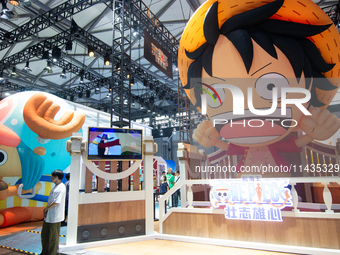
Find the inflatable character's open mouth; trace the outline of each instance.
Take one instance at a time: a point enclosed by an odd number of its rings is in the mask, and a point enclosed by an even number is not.
[[[292,112],[291,108],[287,108],[287,113],[283,117],[281,114],[281,108],[277,108],[276,111],[268,116],[261,116],[252,114],[249,110],[245,110],[245,114],[242,116],[236,116],[231,112],[215,115],[211,119],[216,129],[224,139],[236,144],[255,144],[264,143],[275,139],[283,135],[290,127],[294,127],[297,123],[292,119]]]

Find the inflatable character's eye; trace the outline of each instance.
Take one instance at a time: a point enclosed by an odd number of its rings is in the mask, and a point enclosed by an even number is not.
[[[220,107],[221,105],[221,101],[223,104],[225,97],[225,92],[223,88],[214,88],[214,84],[210,86],[216,91],[216,93],[209,88],[207,88],[207,90],[209,93],[207,95],[207,103],[210,107],[215,108]]]
[[[258,78],[255,84],[255,88],[259,96],[260,96],[265,99],[272,99],[273,97],[273,88],[275,87],[277,90],[277,99],[281,98],[281,88],[285,87],[289,87],[289,83],[287,79],[282,75],[277,73],[268,73]]]
[[[5,164],[7,162],[8,158],[7,152],[5,150],[1,149],[0,150],[0,166]]]

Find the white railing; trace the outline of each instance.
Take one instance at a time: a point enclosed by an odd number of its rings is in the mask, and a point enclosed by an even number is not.
[[[282,212],[282,216],[293,217],[325,218],[340,218],[340,213],[336,213],[331,209],[340,209],[340,205],[333,205],[331,192],[327,186],[331,183],[336,183],[340,185],[340,177],[294,177],[290,179],[293,207],[292,211],[286,211]],[[204,208],[196,208],[193,206],[202,206],[209,207],[211,202],[197,202],[193,201],[192,185],[208,185],[213,181],[223,181],[226,179],[207,179],[205,180],[181,180],[174,185],[171,189],[160,198],[159,203],[159,228],[160,234],[163,234],[163,223],[172,212],[205,213],[213,213],[224,214],[224,209]],[[324,186],[323,194],[324,204],[308,203],[298,202],[298,195],[294,185],[300,183],[322,183]],[[186,201],[181,201],[182,207],[180,208],[172,208],[165,213],[165,201],[181,187],[187,187],[186,196],[181,196],[181,198],[186,197]],[[324,212],[301,212],[298,208],[316,209],[325,210]],[[182,188],[181,191],[186,190]]]

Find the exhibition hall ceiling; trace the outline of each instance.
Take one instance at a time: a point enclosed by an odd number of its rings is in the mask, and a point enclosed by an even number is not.
[[[0,21],[0,63],[7,63],[4,69],[0,71],[4,80],[0,81],[0,93],[2,98],[23,90],[35,90],[49,92],[81,104],[101,110],[108,111],[112,104],[109,88],[105,83],[106,79],[112,76],[112,63],[106,67],[104,63],[105,54],[102,53],[102,48],[113,46],[113,22],[112,1],[96,0],[87,1],[75,0],[66,1],[54,0],[19,0],[17,6],[11,5],[11,1],[1,0],[2,10]],[[131,89],[133,95],[130,102],[122,102],[131,105],[131,116],[133,120],[152,115],[177,112],[177,97],[178,75],[176,71],[176,62],[174,58],[173,71],[173,79],[169,78],[144,58],[144,48],[143,25],[137,23],[137,27],[131,24],[131,61],[142,74],[133,78],[134,83]],[[205,1],[201,0],[143,0],[143,6],[148,8],[157,17],[157,21],[167,29],[175,39],[174,44],[178,44],[186,24],[197,8]],[[56,63],[42,59],[42,52],[35,54],[33,50],[41,49],[40,45],[49,49],[47,43],[56,43],[61,50],[60,62]],[[324,0],[314,1],[337,19],[339,1]],[[80,39],[70,37],[68,33],[72,25],[72,18],[83,33]],[[88,48],[94,40],[100,45],[101,49],[96,48],[93,57],[88,56]],[[118,93],[112,98],[119,101],[119,93],[115,89],[112,93]],[[339,92],[334,102],[340,104]],[[148,73],[147,83],[143,77],[145,73]],[[16,75],[10,75],[15,67]],[[70,8],[71,6],[78,4],[77,8]],[[27,54],[31,56],[27,63]],[[29,70],[24,70],[28,63]],[[74,71],[69,71],[71,65]],[[94,81],[99,85],[94,87]],[[49,51],[50,58],[53,50]],[[15,63],[9,66],[10,61]],[[92,41],[86,40],[91,37]],[[13,38],[13,34],[18,35]]]

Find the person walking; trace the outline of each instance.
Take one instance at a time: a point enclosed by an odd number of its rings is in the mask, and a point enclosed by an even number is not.
[[[44,220],[41,235],[42,251],[40,255],[57,255],[59,247],[59,239],[60,229],[61,223],[64,219],[65,203],[66,189],[65,185],[60,181],[64,178],[64,173],[60,170],[54,170],[51,174],[51,180],[55,185],[50,192],[47,204],[43,211],[44,213]]]

